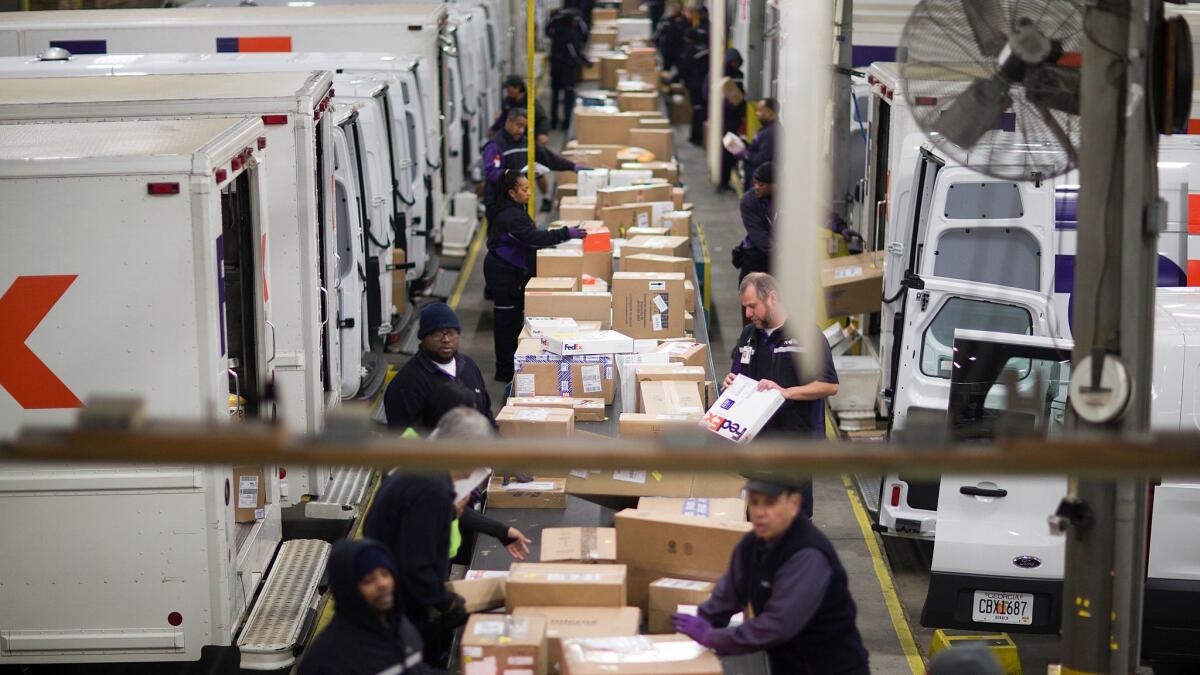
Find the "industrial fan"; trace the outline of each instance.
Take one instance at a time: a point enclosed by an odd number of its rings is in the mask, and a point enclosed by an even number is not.
[[[932,141],[954,159],[996,178],[1023,180],[1050,178],[1076,168],[1080,136],[1079,116],[1085,3],[1080,0],[922,0],[915,8],[904,28],[898,53],[907,98],[916,122]],[[1156,3],[1155,78],[1151,101],[1162,133],[1185,130],[1191,99],[1192,69],[1190,32],[1183,19],[1162,20],[1161,4]]]

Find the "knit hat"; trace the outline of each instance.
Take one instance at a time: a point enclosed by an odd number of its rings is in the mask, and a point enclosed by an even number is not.
[[[756,168],[753,177],[754,180],[760,183],[767,184],[773,184],[773,162],[766,162]]]
[[[1004,672],[994,656],[987,648],[980,645],[967,646],[950,648],[937,654],[930,662],[928,670],[929,675],[1003,675]]]
[[[429,334],[435,331],[447,328],[452,328],[461,332],[461,324],[455,312],[445,303],[438,302],[429,304],[421,310],[418,334],[418,338],[422,339]]]
[[[354,561],[354,576],[356,580],[360,580],[375,569],[382,568],[387,569],[394,578],[397,574],[395,563],[385,549],[377,545],[364,548],[358,553]]]
[[[518,87],[524,92],[526,88],[525,81],[521,76],[514,74],[510,74],[505,79],[503,83],[503,87]]]

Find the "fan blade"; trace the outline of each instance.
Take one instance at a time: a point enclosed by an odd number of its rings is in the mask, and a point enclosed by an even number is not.
[[[1027,70],[1023,82],[1027,98],[1031,103],[1072,115],[1078,115],[1080,111],[1081,70],[1054,65],[1040,65]]]
[[[994,57],[998,55],[1009,41],[1007,35],[996,27],[994,21],[996,17],[990,16],[990,9],[994,0],[960,0],[964,14],[969,24],[981,54],[988,57]]]
[[[934,130],[959,147],[965,149],[971,149],[986,132],[996,128],[1003,114],[1013,103],[1008,91],[1010,85],[1002,78],[994,77],[990,79],[976,79],[948,106],[943,110],[933,124]]]

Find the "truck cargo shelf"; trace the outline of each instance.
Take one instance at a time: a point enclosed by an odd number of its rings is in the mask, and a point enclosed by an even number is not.
[[[282,544],[262,590],[237,640],[241,658],[240,668],[255,670],[278,670],[291,666],[295,661],[294,651],[308,612],[314,605],[318,585],[323,575],[331,548],[330,543],[313,539],[290,540]]]
[[[351,520],[357,517],[373,479],[373,470],[369,467],[340,467],[335,470],[331,479],[323,490],[318,500],[307,502],[305,508],[305,516],[309,518],[340,520]]]

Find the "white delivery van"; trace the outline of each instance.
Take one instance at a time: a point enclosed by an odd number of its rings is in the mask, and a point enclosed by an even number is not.
[[[242,416],[268,418],[274,413],[264,395],[274,359],[262,242],[267,241],[267,176],[259,143],[266,131],[258,117],[0,125],[0,198],[6,206],[5,246],[0,247],[0,281],[5,297],[28,308],[20,345],[2,356],[24,376],[5,383],[0,398],[0,436],[12,437],[24,426],[66,427],[95,396],[140,397],[148,416],[235,425]],[[297,540],[282,547],[277,471],[272,466],[6,464],[0,468],[0,495],[5,503],[0,539],[20,544],[0,548],[0,665],[197,660],[205,646],[239,646],[244,659],[287,664],[330,548],[323,541]],[[88,553],[84,566],[63,548]],[[274,615],[258,613],[265,602]]]
[[[463,92],[458,60],[444,55],[446,13],[444,4],[430,4],[207,8],[49,11],[26,17],[0,16],[0,54],[34,56],[51,47],[60,47],[74,54],[91,54],[303,52],[343,52],[355,50],[419,57],[418,70],[423,95],[429,100],[426,109],[441,115],[442,128],[441,155],[445,200],[439,212],[449,214],[453,196],[465,190]]]
[[[388,137],[392,144],[389,150],[396,162],[395,208],[406,242],[404,272],[408,281],[421,286],[427,285],[437,271],[438,261],[430,245],[435,230],[430,226],[444,202],[441,184],[440,165],[435,160],[440,154],[440,126],[433,122],[437,108],[427,109],[419,74],[421,60],[381,53],[312,53],[176,53],[121,55],[57,55],[52,59],[45,57],[0,57],[0,77],[44,77],[200,73],[273,72],[325,70],[334,72],[334,88],[365,75],[387,84],[385,104],[393,124]]]

